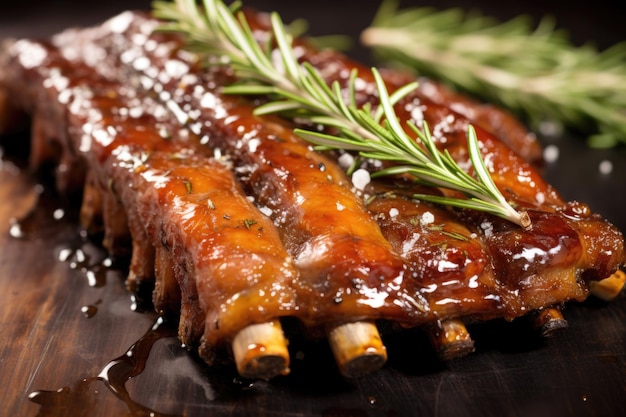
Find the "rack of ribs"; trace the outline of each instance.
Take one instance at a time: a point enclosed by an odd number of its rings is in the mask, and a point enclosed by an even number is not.
[[[318,152],[293,133],[293,121],[254,114],[255,103],[248,98],[221,94],[220,87],[233,81],[233,74],[222,67],[206,67],[178,36],[154,31],[160,23],[146,13],[126,12],[96,27],[66,30],[48,42],[28,40],[11,41],[2,52],[0,76],[4,115],[26,113],[32,118],[31,168],[55,163],[58,190],[82,193],[81,222],[88,231],[104,229],[103,246],[113,254],[131,254],[127,285],[131,291],[150,288],[156,311],[179,318],[179,339],[208,363],[232,357],[241,376],[269,379],[289,371],[289,349],[281,324],[286,318],[296,319],[308,336],[328,338],[341,374],[350,377],[366,374],[386,363],[386,350],[378,325],[391,322],[393,329],[422,327],[430,336],[434,347],[445,360],[473,351],[473,344],[465,323],[530,316],[545,333],[566,323],[560,311],[565,302],[584,299],[591,293],[614,298],[623,286],[624,244],[621,232],[580,203],[563,201],[529,163],[478,123],[418,91],[398,105],[399,116],[435,126],[437,144],[467,169],[466,126],[475,123],[482,151],[495,182],[507,198],[529,212],[533,226],[529,231],[489,215],[465,210],[451,210],[413,199],[414,193],[450,193],[445,189],[423,188],[404,178],[377,179],[357,188],[346,175],[338,155]],[[361,100],[376,103],[370,71],[336,52],[321,52],[303,43],[303,58],[314,64],[329,81],[343,80],[344,68],[358,68],[364,89],[358,93]],[[259,30],[265,30],[265,15],[249,12],[248,19]],[[389,88],[397,84],[389,71]]]

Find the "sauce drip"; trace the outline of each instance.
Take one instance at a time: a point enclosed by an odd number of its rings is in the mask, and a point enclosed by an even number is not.
[[[53,391],[41,390],[32,392],[28,397],[31,401],[40,405],[41,407],[37,417],[77,417],[91,414],[96,410],[99,391],[91,385],[101,382],[118,398],[123,402],[129,411],[126,417],[174,417],[174,415],[160,413],[143,406],[132,399],[126,387],[126,383],[143,372],[152,347],[159,339],[176,336],[176,330],[169,326],[162,318],[158,318],[154,325],[136,342],[123,354],[109,362],[102,370],[98,376],[86,378],[77,383],[73,389],[66,387]]]
[[[59,261],[68,263],[71,268],[79,271],[85,276],[90,287],[101,287],[105,285],[108,271],[110,271],[114,265],[112,259],[108,257],[103,257],[102,251],[97,248],[87,239],[83,237],[79,237],[79,239],[71,243],[66,247],[58,249],[58,257]]]
[[[81,311],[85,316],[85,317],[89,318],[93,317],[97,313],[98,309],[97,305],[101,303],[102,300],[98,300],[96,303],[88,305],[81,307]]]

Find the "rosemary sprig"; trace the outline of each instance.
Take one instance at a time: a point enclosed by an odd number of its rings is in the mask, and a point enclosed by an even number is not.
[[[240,82],[222,89],[225,93],[246,95],[260,94],[278,98],[256,108],[258,114],[279,113],[295,115],[314,124],[333,128],[339,134],[331,134],[301,129],[294,130],[299,136],[323,149],[339,149],[358,152],[362,157],[394,162],[392,167],[376,172],[374,176],[407,173],[425,185],[447,188],[462,192],[467,198],[419,195],[420,199],[446,205],[482,211],[502,217],[526,228],[531,225],[527,213],[516,211],[504,198],[492,180],[481,156],[475,131],[470,128],[468,134],[469,153],[476,175],[476,179],[462,170],[447,152],[442,153],[437,149],[426,124],[421,130],[413,123],[407,121],[406,128],[396,115],[393,107],[396,102],[416,87],[415,83],[403,87],[390,96],[378,71],[373,69],[381,104],[375,111],[369,105],[357,107],[354,91],[357,74],[353,72],[348,89],[350,93],[347,101],[338,82],[328,86],[314,67],[307,63],[300,64],[293,51],[291,38],[277,13],[271,15],[273,41],[277,44],[280,58],[279,64],[269,56],[271,47],[258,43],[243,16],[219,0],[204,0],[204,10],[199,9],[194,0],[176,0],[172,3],[158,1],[154,3],[154,15],[169,21],[162,29],[181,33],[196,46],[200,43],[208,55],[225,57],[235,71]],[[419,143],[408,134],[407,130],[419,138]]]
[[[456,8],[444,10],[422,7],[398,9],[397,0],[386,0],[381,6],[370,27],[362,33],[361,41],[373,49],[380,62],[401,64],[426,75],[446,81],[460,89],[492,102],[498,103],[526,118],[535,127],[547,119],[561,124],[565,127],[588,134],[588,144],[592,147],[611,147],[626,142],[626,41],[600,52],[590,44],[578,47],[571,44],[565,31],[555,29],[554,21],[547,17],[540,20],[536,26],[527,15],[503,22]]]

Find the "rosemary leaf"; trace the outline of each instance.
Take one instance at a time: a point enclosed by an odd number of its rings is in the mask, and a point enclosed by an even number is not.
[[[468,133],[468,147],[477,178],[470,176],[452,160],[449,154],[439,152],[432,140],[426,124],[421,130],[409,122],[400,120],[394,111],[394,104],[417,87],[413,82],[390,95],[377,69],[373,68],[380,104],[376,110],[369,105],[358,107],[354,96],[356,75],[353,71],[348,88],[351,96],[346,99],[338,83],[329,85],[312,65],[299,63],[293,50],[291,38],[277,13],[271,14],[272,40],[277,46],[279,65],[269,56],[270,44],[260,45],[256,40],[243,15],[235,12],[219,0],[204,0],[204,9],[200,9],[193,0],[176,0],[171,4],[159,1],[154,3],[154,15],[175,22],[163,25],[161,30],[173,30],[187,37],[190,43],[200,46],[203,41],[206,45],[205,54],[228,58],[239,80],[235,86],[225,87],[224,92],[245,95],[263,95],[275,99],[257,108],[257,113],[264,114],[274,112],[288,115],[297,112],[299,119],[308,118],[309,122],[338,130],[337,135],[295,128],[295,134],[323,149],[336,149],[357,152],[360,157],[393,162],[397,166],[372,174],[379,175],[402,172],[414,176],[416,180],[428,185],[460,191],[466,198],[419,196],[425,200],[456,207],[485,211],[509,220],[525,228],[531,226],[526,212],[517,212],[503,197],[492,181],[479,152],[476,135],[471,127]],[[415,137],[409,136],[404,128],[407,122]]]
[[[439,10],[427,7],[413,7],[399,9],[397,0],[385,0],[372,23],[362,34],[361,39],[365,45],[372,48],[379,62],[403,66],[422,74],[445,81],[459,89],[491,102],[497,103],[526,118],[536,128],[546,120],[562,124],[566,128],[588,134],[588,146],[606,148],[626,143],[626,42],[619,43],[603,51],[599,51],[590,44],[577,47],[570,42],[565,31],[555,29],[554,21],[546,16],[535,25],[528,15],[503,22],[475,13],[467,13],[458,8]]]

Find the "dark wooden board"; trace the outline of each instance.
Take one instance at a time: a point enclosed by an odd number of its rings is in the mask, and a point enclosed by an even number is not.
[[[107,258],[96,243],[80,238],[75,206],[36,185],[46,180],[30,176],[13,156],[26,135],[2,139],[4,154],[0,167],[0,326],[0,416],[142,416],[146,415],[199,416],[299,416],[349,417],[380,416],[626,416],[626,299],[623,295],[609,305],[595,300],[568,305],[564,312],[570,327],[549,339],[540,339],[523,320],[512,323],[495,322],[471,326],[478,352],[447,364],[437,361],[420,331],[385,335],[391,361],[381,371],[353,381],[339,377],[326,344],[294,339],[290,347],[294,358],[291,375],[268,382],[241,381],[230,367],[210,369],[181,347],[176,338],[168,336],[167,323],[154,332],[155,314],[134,310],[135,301],[123,286],[123,268],[103,268]],[[546,167],[545,175],[567,198],[583,200],[626,231],[626,155],[624,150],[591,151],[577,138],[552,139],[560,148],[560,160]],[[126,7],[147,7],[148,2],[116,2],[95,6],[91,10],[72,8],[77,3],[68,0],[27,15],[24,9],[0,13],[0,37],[46,35],[69,25],[94,23]],[[353,34],[367,22],[376,5],[359,6],[361,2],[339,2],[317,1],[316,5],[293,2],[245,2],[279,10],[289,17],[308,17],[312,31]],[[619,28],[589,12],[586,22],[602,28],[597,37],[606,43]],[[133,358],[146,369],[126,381],[126,371]],[[614,169],[610,176],[599,173],[598,164],[606,159],[612,161]],[[576,25],[575,11],[568,9],[563,18]],[[505,16],[506,6],[488,5]],[[108,382],[101,376],[104,369],[110,369]],[[586,36],[587,27],[578,36]]]

